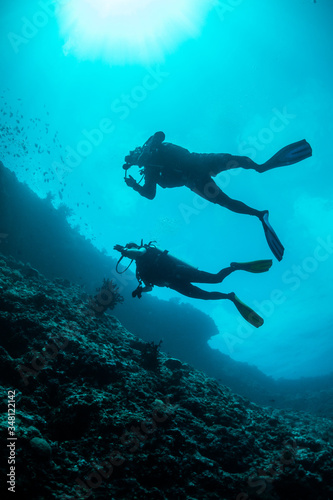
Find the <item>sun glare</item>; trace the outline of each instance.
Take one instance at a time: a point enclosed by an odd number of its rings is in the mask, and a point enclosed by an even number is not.
[[[62,34],[65,40],[64,51],[67,55],[72,53],[81,58],[86,59],[102,58],[112,63],[150,63],[162,61],[167,54],[173,52],[180,43],[190,37],[198,36],[206,15],[214,4],[214,0],[66,0],[59,0],[58,11],[58,17]]]

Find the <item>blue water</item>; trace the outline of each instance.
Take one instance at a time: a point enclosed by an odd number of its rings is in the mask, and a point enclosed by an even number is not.
[[[114,244],[155,240],[178,257],[201,269],[216,272],[231,262],[272,258],[259,220],[210,204],[206,205],[186,188],[159,190],[156,199],[150,202],[125,186],[122,167],[125,154],[158,130],[164,130],[167,140],[196,152],[224,152],[249,155],[261,164],[285,145],[306,138],[313,148],[313,157],[295,165],[270,171],[264,174],[239,170],[215,178],[228,195],[260,210],[269,209],[271,222],[286,249],[284,259],[265,274],[235,273],[215,289],[234,292],[264,317],[266,323],[258,331],[248,326],[230,302],[205,302],[183,298],[210,315],[218,326],[220,333],[210,344],[237,360],[253,363],[267,374],[279,377],[313,376],[331,372],[333,348],[332,325],[333,215],[331,153],[333,99],[332,94],[332,6],[330,0],[269,0],[242,0],[175,2],[174,8],[184,7],[185,20],[159,25],[173,11],[158,15],[158,1],[143,2],[150,13],[149,24],[137,11],[132,29],[116,31],[117,19],[112,19],[113,37],[100,41],[98,33],[74,35],[72,21],[89,1],[58,3],[58,8],[51,2],[21,1],[1,3],[1,72],[0,87],[1,107],[0,160],[43,198],[49,191],[55,195],[55,204],[64,203],[73,210],[72,225],[79,225],[82,233],[92,238],[96,246],[115,257]],[[166,300],[180,295],[168,290],[156,288],[153,293]],[[150,40],[138,41],[154,23],[161,28],[150,32]],[[128,37],[127,50],[117,36]]]

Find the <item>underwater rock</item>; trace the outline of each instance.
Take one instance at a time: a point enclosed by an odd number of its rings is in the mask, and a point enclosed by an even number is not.
[[[45,439],[37,437],[35,437],[30,440],[30,444],[33,451],[33,455],[38,459],[47,460],[48,462],[51,458],[52,453],[52,449],[48,442]]]
[[[40,276],[40,273],[35,269],[28,263],[27,263],[23,271],[24,276],[28,278],[37,278],[37,280]]]
[[[167,360],[166,360],[164,364],[167,367],[172,370],[176,370],[181,368],[182,366],[182,364],[180,360],[172,358],[171,358]]]

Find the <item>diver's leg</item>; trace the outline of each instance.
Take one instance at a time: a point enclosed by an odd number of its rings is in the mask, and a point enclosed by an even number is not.
[[[248,157],[244,156],[230,155],[229,154],[230,158],[227,164],[227,169],[241,168],[246,169],[252,169],[256,170],[260,166],[259,165]]]
[[[186,282],[176,282],[169,284],[169,288],[170,288],[185,296],[198,299],[207,300],[216,300],[227,299],[232,300],[232,294],[227,294],[219,292],[209,292],[196,287],[190,283]]]
[[[169,285],[169,287],[187,297],[205,300],[220,300],[227,299],[232,301],[244,319],[257,328],[261,326],[265,321],[253,310],[248,306],[241,301],[233,292],[228,294],[217,292],[208,292],[196,287],[189,283],[181,283],[177,282]]]
[[[262,220],[264,215],[268,211],[260,211],[252,208],[248,206],[242,202],[233,199],[227,196],[216,184],[213,179],[209,178],[204,181],[200,181],[200,187],[197,182],[195,187],[191,187],[192,191],[199,195],[205,199],[215,204],[217,204],[237,213],[250,215],[255,216]]]
[[[186,273],[185,281],[189,281],[192,283],[220,283],[228,276],[232,273],[240,270],[249,272],[254,273],[262,273],[267,271],[271,268],[272,264],[272,260],[259,260],[255,261],[241,263],[237,263],[235,262],[231,263],[229,267],[223,269],[215,274],[191,268],[190,271]]]
[[[224,154],[216,153],[205,154],[191,153],[191,162],[194,168],[204,174],[204,173],[211,176],[215,176],[224,171],[237,168],[250,169],[258,170],[259,165],[249,158],[245,156],[240,156],[228,154]]]
[[[263,164],[259,165],[249,158],[244,156],[224,155],[215,155],[216,159],[212,158],[211,162],[221,162],[222,168],[220,171],[235,168],[253,169],[260,173],[266,172],[268,170],[297,163],[312,156],[312,149],[309,143],[303,139],[303,140],[290,144],[279,150],[276,154]]]
[[[211,273],[195,269],[191,269],[190,272],[186,272],[186,280],[191,282],[198,283],[205,283],[209,284],[220,283],[228,276],[233,272],[237,270],[237,268],[233,266],[234,267],[230,267],[223,269],[217,273]]]

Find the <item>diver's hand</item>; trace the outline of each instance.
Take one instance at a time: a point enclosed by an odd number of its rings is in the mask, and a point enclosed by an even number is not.
[[[137,289],[132,292],[132,296],[133,298],[138,297],[140,299],[142,296],[142,287],[139,286]]]
[[[116,244],[114,247],[114,250],[118,251],[122,253],[125,247],[121,245]]]
[[[128,186],[132,188],[134,188],[137,184],[137,183],[133,177],[132,176],[128,176],[130,177],[125,178],[125,181],[127,185]]]

